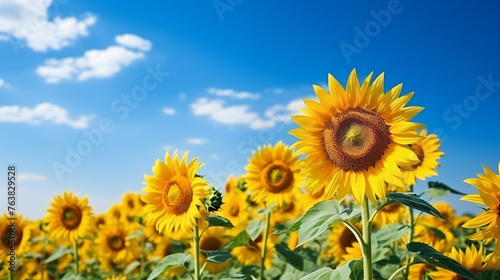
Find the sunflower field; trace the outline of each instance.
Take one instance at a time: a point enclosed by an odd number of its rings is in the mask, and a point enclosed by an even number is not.
[[[204,179],[201,160],[169,150],[164,159],[155,161],[151,174],[146,174],[142,193],[124,193],[120,204],[112,205],[106,213],[95,213],[88,198],[76,195],[69,191],[54,196],[42,220],[32,220],[18,214],[15,228],[6,212],[0,219],[1,238],[0,247],[0,279],[138,279],[261,279],[302,279],[361,280],[382,279],[441,280],[478,279],[485,280],[500,279],[500,162],[497,171],[484,166],[484,173],[464,181],[477,189],[477,193],[463,194],[440,182],[430,181],[425,193],[414,193],[413,187],[417,181],[436,176],[440,158],[445,154],[440,150],[440,140],[436,135],[428,134],[424,124],[412,122],[412,118],[422,111],[422,107],[407,105],[414,93],[402,94],[402,83],[385,92],[383,73],[372,80],[372,74],[360,82],[354,69],[344,86],[332,76],[328,75],[328,88],[313,86],[316,98],[303,100],[306,106],[301,115],[291,116],[298,128],[289,131],[298,141],[289,146],[281,141],[260,146],[248,160],[245,174],[228,178],[225,186],[212,186]],[[478,205],[483,211],[477,216],[460,215],[446,202],[432,202],[447,195],[452,199],[461,199]],[[17,257],[11,258],[12,247]]]

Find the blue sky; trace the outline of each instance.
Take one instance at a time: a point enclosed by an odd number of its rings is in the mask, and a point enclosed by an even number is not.
[[[311,84],[326,85],[328,73],[333,73],[344,85],[350,71],[355,67],[362,79],[370,72],[385,73],[387,89],[403,81],[403,92],[416,91],[410,104],[427,108],[414,120],[427,124],[428,129],[443,138],[442,150],[447,154],[441,161],[440,176],[433,178],[464,192],[476,192],[462,180],[483,171],[481,165],[485,164],[496,170],[500,157],[500,110],[500,4],[492,1],[460,3],[449,1],[374,1],[365,3],[313,1],[248,1],[244,0],[188,1],[104,1],[32,1],[29,5],[17,0],[7,0],[0,3],[0,160],[4,170],[10,164],[16,164],[20,173],[18,209],[32,218],[41,218],[54,195],[69,190],[88,196],[96,212],[105,212],[112,203],[119,202],[125,191],[141,191],[144,174],[151,174],[151,168],[157,158],[163,159],[166,149],[190,150],[191,157],[197,156],[206,164],[201,171],[213,183],[220,187],[228,174],[241,174],[252,149],[282,139],[290,145],[296,140],[287,132],[296,126],[287,118],[301,106],[301,98],[313,96]],[[471,204],[458,201],[458,196],[447,198],[460,211],[478,212]],[[417,184],[417,190],[424,190],[426,183]],[[93,135],[93,144],[86,135]],[[80,152],[80,160],[73,155]]]

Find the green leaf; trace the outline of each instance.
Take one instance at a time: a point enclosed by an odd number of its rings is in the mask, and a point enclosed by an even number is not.
[[[303,218],[299,228],[299,238],[297,246],[298,247],[312,240],[322,234],[331,225],[354,218],[360,214],[360,209],[347,209],[340,213],[339,204],[338,200],[330,200],[317,203],[307,211]]]
[[[232,250],[234,248],[243,246],[247,246],[249,243],[249,236],[247,232],[245,231],[240,232],[235,238],[229,241],[223,248],[228,250]]]
[[[41,263],[46,264],[56,260],[67,254],[71,254],[73,250],[67,246],[63,246],[59,247],[46,259]]]
[[[300,227],[302,219],[298,219],[297,221],[287,228],[285,228],[281,230],[277,230],[273,233],[278,235],[283,234],[290,234],[290,233],[298,231]]]
[[[230,228],[234,228],[234,225],[227,219],[223,217],[219,216],[208,216],[204,219],[209,223],[208,227],[213,227],[211,226],[218,227],[223,227]]]
[[[140,266],[140,262],[138,261],[134,261],[130,263],[126,268],[123,273],[126,275],[130,273],[139,266]]]
[[[232,257],[229,251],[224,250],[218,251],[220,250],[213,250],[209,251],[205,250],[200,250],[207,255],[207,257],[206,261],[212,263],[218,263],[216,264],[223,263],[229,261]]]
[[[424,192],[428,195],[433,198],[439,198],[451,193],[459,195],[466,195],[466,194],[455,190],[440,182],[431,181],[427,183],[429,188]]]
[[[350,261],[350,262],[344,264],[336,268],[335,270],[329,267],[327,267],[321,268],[301,278],[300,280],[349,280],[349,278],[351,274],[351,263],[354,261]]]
[[[434,216],[442,219],[449,222],[440,212],[431,205],[425,201],[419,198],[416,194],[412,193],[399,193],[393,192],[395,193],[388,193],[386,196],[391,199],[396,201],[404,205],[423,212],[430,214]]]
[[[433,227],[425,226],[427,230],[428,230],[432,232],[434,236],[438,237],[440,239],[446,239],[446,237],[444,233],[440,230],[437,228]]]
[[[189,259],[191,258],[189,254],[181,253],[175,253],[177,254],[172,254],[167,256],[164,258],[159,262],[157,264],[147,279],[147,280],[151,280],[156,278],[159,275],[165,271],[180,267],[184,267],[185,262]]]
[[[248,276],[243,274],[230,274],[225,272],[223,273],[218,274],[218,280],[226,280],[243,279],[247,279]]]
[[[261,219],[257,219],[250,222],[246,229],[246,231],[251,240],[256,240],[263,231],[264,230],[266,226],[263,220]]]
[[[407,225],[397,224],[391,224],[384,227],[373,234],[374,241],[375,239],[378,247],[382,247],[391,244],[400,239],[407,233],[409,233],[410,229],[411,228]]]
[[[287,244],[282,242],[282,243],[276,245],[275,247],[277,251],[280,255],[284,257],[285,261],[291,265],[295,268],[299,270],[303,270],[304,263],[302,257],[289,249],[287,245]]]
[[[274,207],[274,203],[270,203],[272,204],[270,205],[269,206],[265,208],[261,208],[257,210],[257,214],[260,215],[266,215],[272,212],[272,211]]]
[[[351,270],[350,280],[363,280],[364,275],[363,274],[363,260],[361,259],[351,262],[350,266]]]
[[[500,270],[489,270],[481,272],[480,272],[475,276],[474,280],[500,280]]]
[[[413,263],[426,263],[438,267],[444,268],[451,271],[456,273],[468,279],[474,279],[474,274],[455,260],[448,257],[435,250],[435,249],[424,243],[416,242],[412,242],[407,245],[407,250],[415,254],[415,259]]]

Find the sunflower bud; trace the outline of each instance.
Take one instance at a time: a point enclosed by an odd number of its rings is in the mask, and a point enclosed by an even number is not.
[[[214,212],[219,210],[222,205],[222,196],[221,192],[216,189],[212,186],[210,189],[211,194],[209,196],[205,201],[204,204],[206,209],[210,212]]]

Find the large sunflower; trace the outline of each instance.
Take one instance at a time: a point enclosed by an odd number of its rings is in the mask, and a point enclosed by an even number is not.
[[[412,93],[399,97],[402,87],[401,83],[384,94],[384,74],[379,75],[370,86],[371,72],[360,87],[355,68],[349,76],[345,90],[333,76],[329,75],[329,93],[318,85],[313,87],[319,102],[307,99],[303,100],[307,108],[301,111],[306,115],[296,115],[291,117],[300,127],[289,132],[300,140],[291,147],[298,148],[298,153],[307,155],[300,173],[309,178],[305,186],[315,193],[325,186],[325,198],[332,198],[338,190],[338,197],[341,201],[348,193],[352,193],[358,203],[362,204],[366,193],[370,200],[376,202],[375,195],[385,200],[386,190],[385,182],[404,187],[403,176],[400,168],[409,169],[420,162],[417,155],[408,147],[424,138],[416,133],[423,125],[409,121],[424,108],[420,107],[404,107],[414,94]]]
[[[22,215],[18,215],[16,220],[10,220],[5,213],[0,219],[0,256],[7,256],[8,253],[10,253],[12,247],[14,246],[17,255],[21,255],[27,247],[29,238],[30,240],[31,230],[32,226],[28,220],[23,218]],[[15,223],[15,226],[11,227],[12,223]]]
[[[420,162],[412,166],[412,170],[403,170],[404,182],[410,186],[416,184],[416,178],[424,180],[428,177],[435,176],[437,175],[436,168],[440,166],[437,160],[445,154],[439,150],[440,146],[440,142],[439,138],[435,134],[427,135],[427,131],[428,130],[424,129],[418,134],[424,138],[416,143],[411,145],[411,148],[415,153],[420,161]]]
[[[471,194],[463,197],[460,199],[476,203],[486,205],[489,209],[462,225],[463,228],[478,228],[487,225],[487,227],[469,237],[469,239],[476,240],[480,240],[492,238],[498,238],[500,235],[500,175],[495,173],[487,167],[483,166],[485,174],[478,174],[478,178],[474,178],[466,179],[465,182],[475,186],[478,190],[478,194]],[[500,161],[498,167],[500,174]]]
[[[57,239],[61,238],[66,239],[75,240],[86,235],[90,229],[92,220],[91,211],[92,207],[88,206],[88,201],[86,197],[79,199],[70,192],[64,192],[63,196],[57,195],[50,203],[52,207],[48,209],[48,213],[45,218],[44,221],[48,223],[47,228],[47,232],[49,232],[53,238]]]
[[[147,215],[147,219],[156,224],[156,229],[161,233],[165,230],[168,232],[190,231],[196,222],[195,219],[202,217],[198,208],[203,207],[203,202],[210,194],[208,187],[208,183],[201,177],[195,175],[203,163],[198,163],[196,158],[187,163],[188,152],[185,153],[180,162],[176,151],[172,158],[167,151],[165,158],[165,163],[157,160],[153,169],[154,176],[145,175],[146,182],[144,183],[147,187],[142,190],[146,193],[141,198],[146,204],[144,211]]]
[[[270,144],[259,148],[257,152],[253,151],[253,157],[249,158],[249,163],[245,168],[247,172],[246,179],[246,185],[251,195],[251,199],[257,203],[266,202],[268,205],[272,203],[279,207],[283,205],[291,202],[293,195],[301,193],[299,188],[304,181],[300,175],[299,162],[298,156],[293,155],[288,146],[279,141],[273,148]]]

